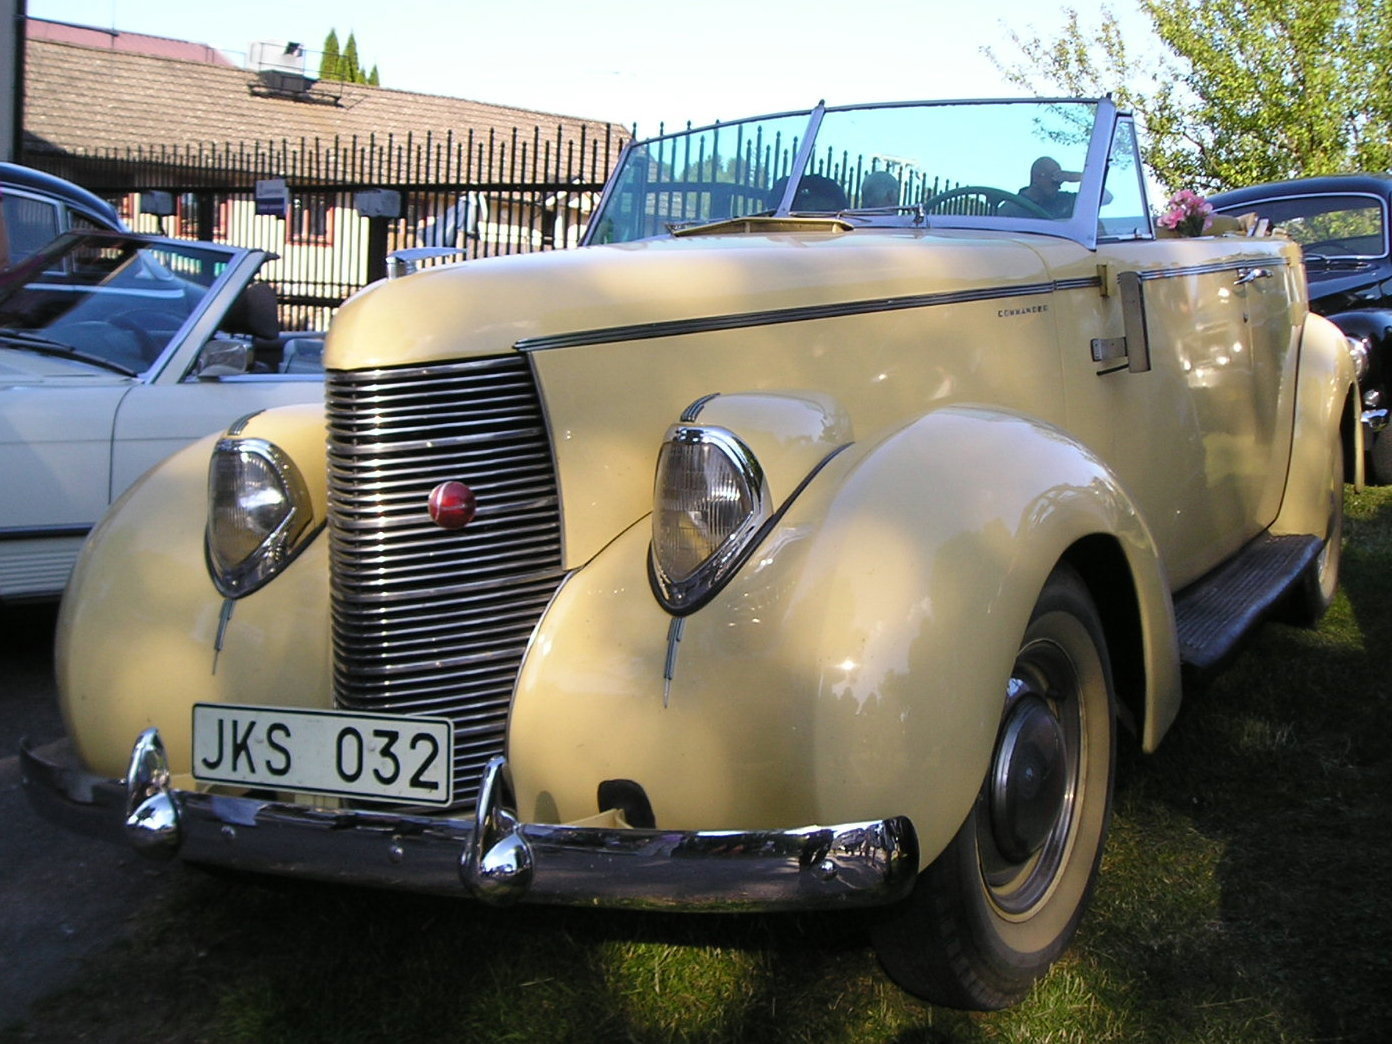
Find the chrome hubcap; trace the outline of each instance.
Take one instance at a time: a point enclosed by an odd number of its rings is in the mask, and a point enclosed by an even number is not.
[[[1007,709],[984,794],[986,807],[976,834],[983,883],[994,905],[1007,917],[1025,917],[1048,896],[1065,861],[1074,817],[1082,743],[1079,682],[1076,668],[1065,649],[1053,639],[1037,640],[1021,651],[1009,682]]]
[[[1044,699],[1031,694],[1019,699],[1011,711],[1002,734],[991,778],[990,807],[992,828],[997,848],[1003,857],[1013,863],[1023,862],[1042,848],[1052,832],[1062,810],[1067,791],[1066,750],[1062,727]]]

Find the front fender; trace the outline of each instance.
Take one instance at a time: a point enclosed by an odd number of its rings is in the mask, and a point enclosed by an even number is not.
[[[509,732],[509,752],[523,817],[566,821],[595,814],[599,782],[626,778],[645,788],[659,827],[741,829],[906,813],[918,831],[924,864],[936,856],[958,827],[979,790],[995,742],[1008,677],[1031,610],[1049,572],[1071,546],[1099,533],[1116,542],[1131,572],[1144,628],[1145,678],[1161,729],[1179,692],[1172,614],[1162,570],[1146,526],[1104,465],[1059,430],[1028,418],[972,407],[950,407],[929,414],[876,445],[856,445],[831,461],[788,510],[736,578],[705,607],[678,622],[659,609],[647,586],[647,526],[637,524],[567,582],[540,624],[519,680]]]
[[[111,778],[123,777],[134,741],[148,727],[160,729],[176,776],[188,772],[192,703],[201,701],[256,702],[312,707],[329,706],[328,554],[322,532],[283,572],[258,591],[232,602],[219,595],[208,576],[204,555],[208,462],[219,434],[192,444],[149,472],[121,497],[89,537],[62,601],[54,646],[60,704],[69,734],[88,769]],[[242,423],[241,433],[271,440],[293,457],[307,481],[318,527],[324,518],[324,431],[321,405],[270,410]]]

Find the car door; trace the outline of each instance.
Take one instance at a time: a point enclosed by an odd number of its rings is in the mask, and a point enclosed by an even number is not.
[[[270,374],[201,379],[192,376],[176,381],[158,381],[132,389],[116,413],[112,444],[111,469],[113,496],[117,495],[148,469],[198,437],[223,430],[242,416],[281,405],[305,402],[323,402],[323,375],[305,374]]]
[[[1169,564],[1176,587],[1197,577],[1269,525],[1279,509],[1290,450],[1300,294],[1293,284],[1297,271],[1272,243],[1257,255],[1245,240],[1207,239],[1102,245],[1098,251],[1102,284],[1091,314],[1079,327],[1093,334],[1064,346],[1071,429],[1085,432],[1137,501]]]
[[[111,376],[74,373],[66,377],[54,374],[42,382],[13,383],[0,389],[0,469],[5,489],[0,501],[0,531],[36,535],[44,532],[83,531],[97,520],[109,505],[109,448],[114,414],[133,382]],[[72,371],[90,369],[80,364],[61,363]]]
[[[1293,427],[1293,380],[1304,301],[1296,248],[1277,240],[1233,235],[1161,239],[1154,237],[1135,143],[1124,123],[1113,146],[1097,250],[1083,263],[1054,277],[1082,275],[1090,263],[1097,288],[1095,294],[1067,294],[1058,317],[1070,426],[1105,458],[1135,499],[1162,550],[1176,588],[1196,578],[1268,526],[1280,507]]]

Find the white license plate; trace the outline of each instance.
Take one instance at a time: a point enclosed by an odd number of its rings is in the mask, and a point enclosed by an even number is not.
[[[448,805],[452,800],[452,725],[449,720],[382,714],[358,714],[265,707],[196,704],[193,709],[193,776],[201,782],[232,784],[281,790],[367,798],[415,804]]]

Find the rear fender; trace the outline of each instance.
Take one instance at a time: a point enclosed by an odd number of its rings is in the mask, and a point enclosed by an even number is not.
[[[1348,412],[1355,385],[1353,364],[1343,330],[1314,313],[1307,315],[1302,333],[1291,458],[1285,494],[1272,531],[1278,534],[1312,534],[1323,537],[1329,521],[1328,491],[1333,439],[1342,429],[1356,460],[1361,446],[1357,424],[1347,425]]]

